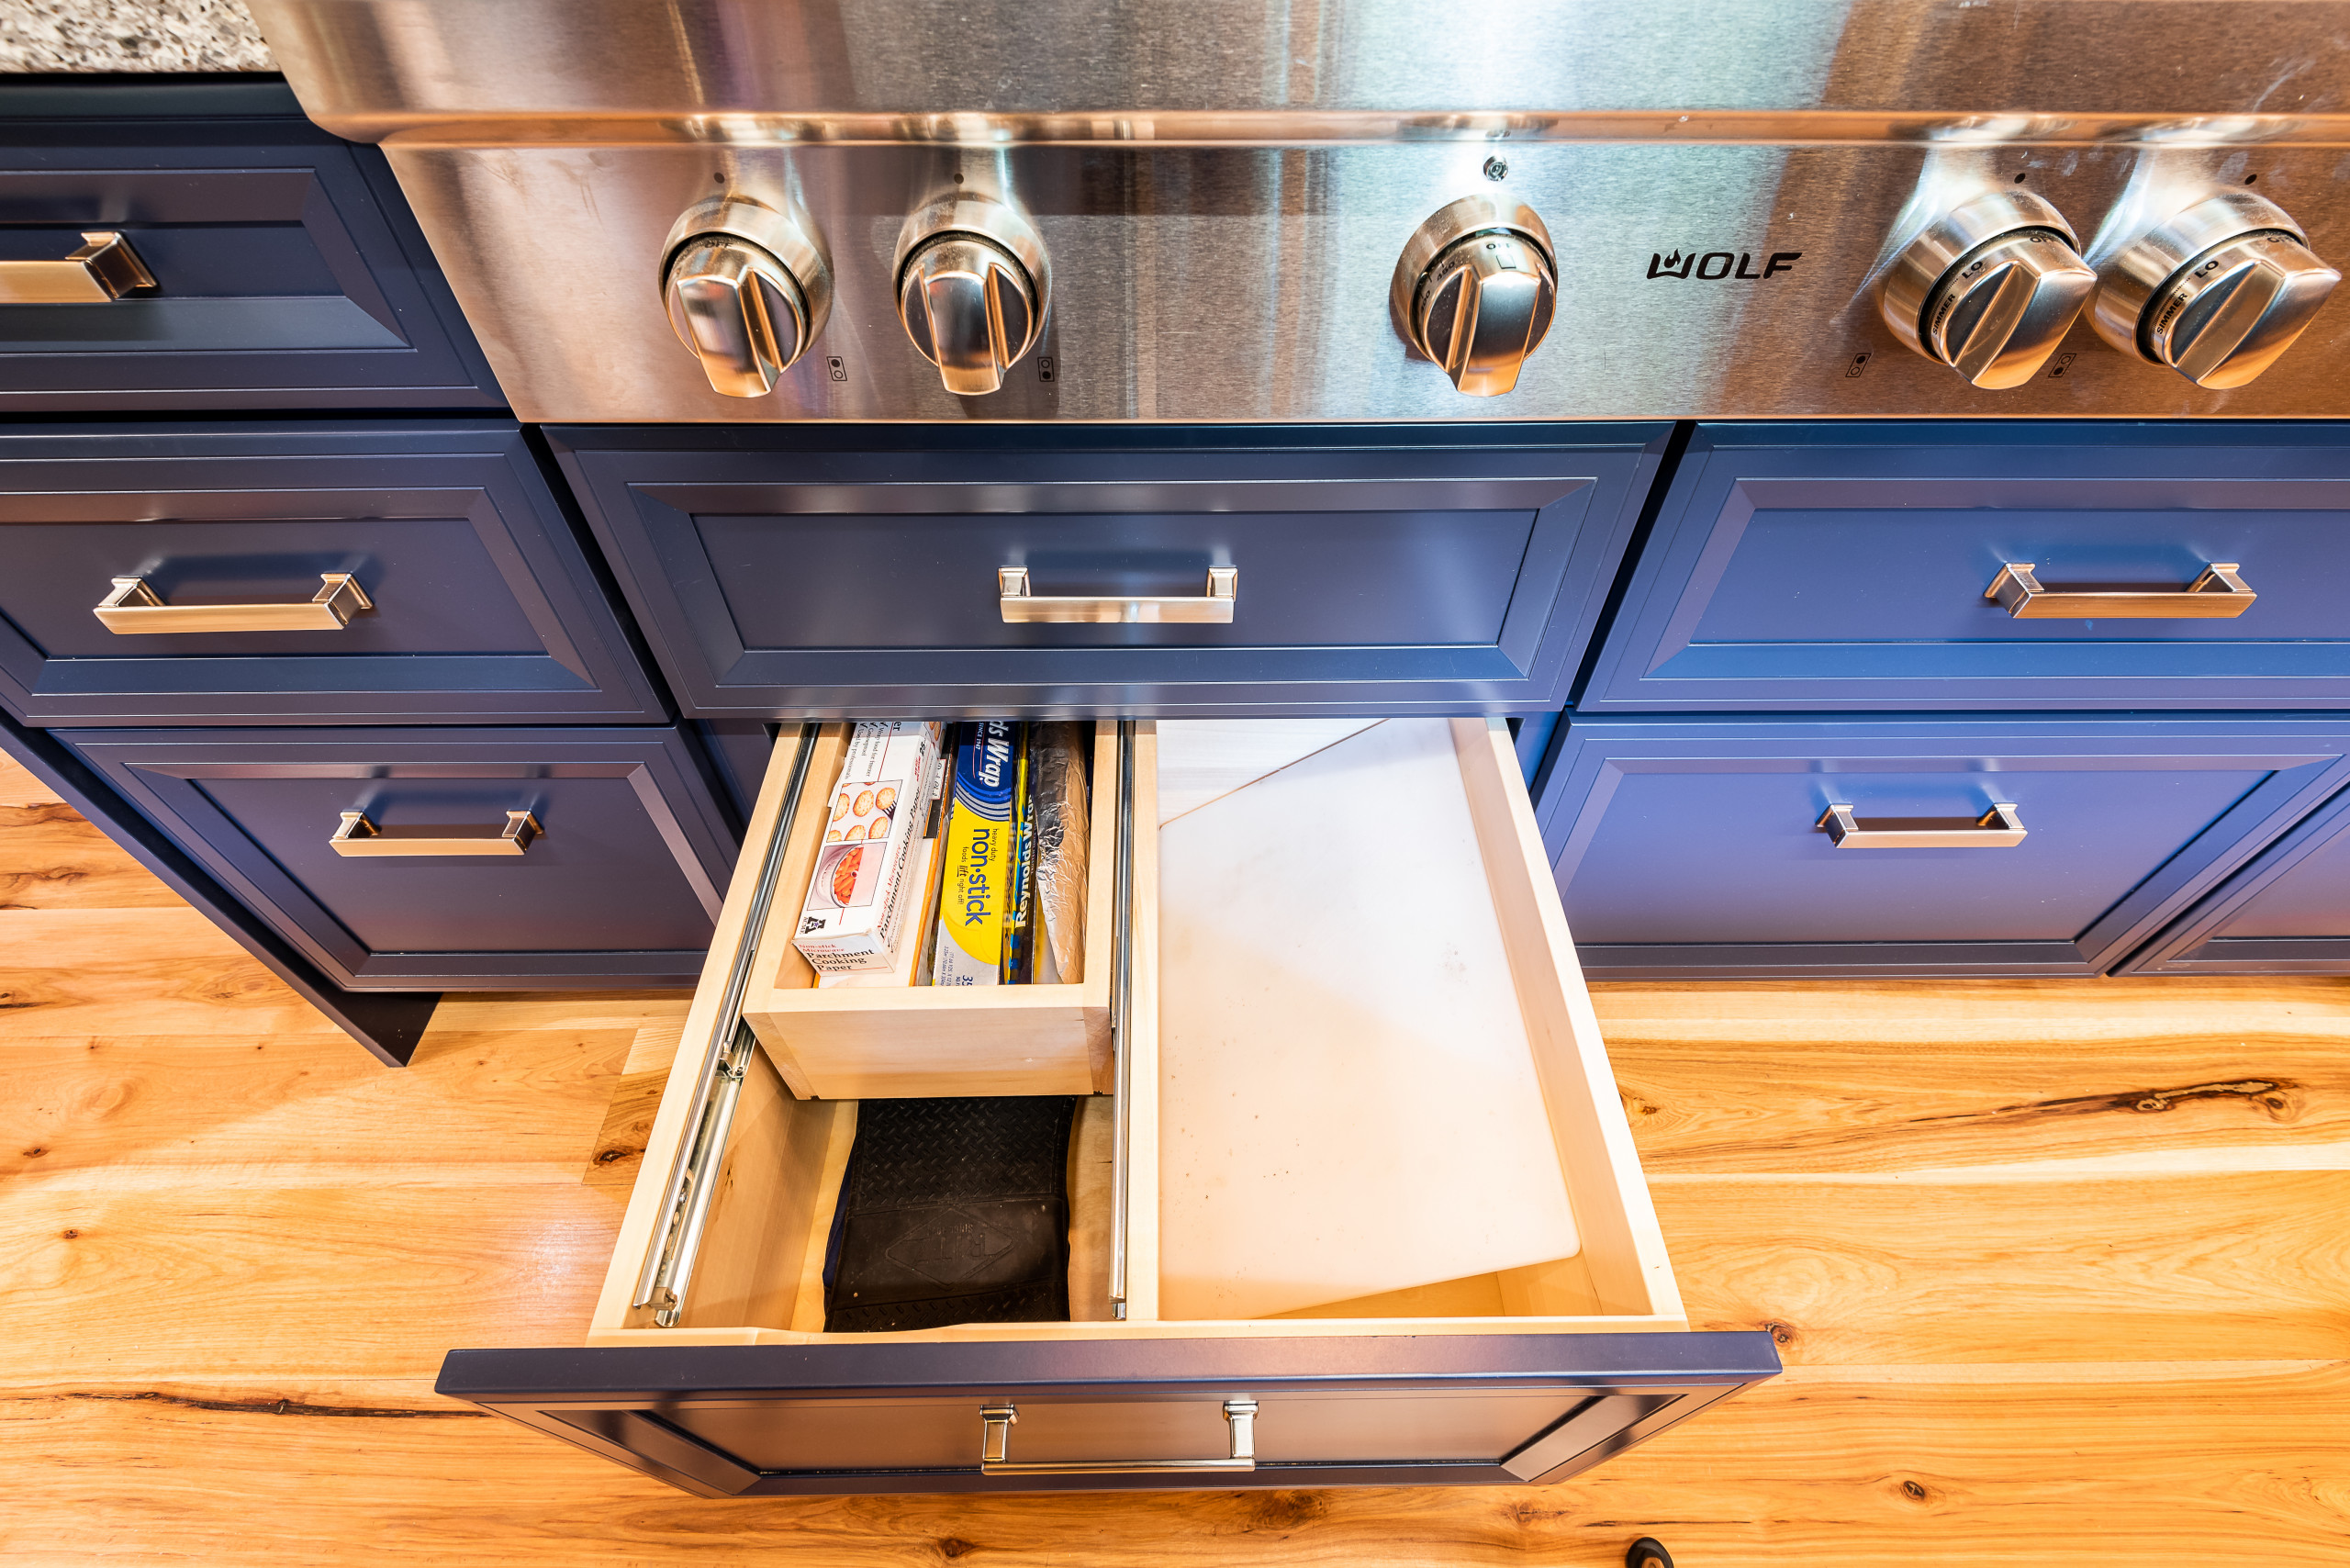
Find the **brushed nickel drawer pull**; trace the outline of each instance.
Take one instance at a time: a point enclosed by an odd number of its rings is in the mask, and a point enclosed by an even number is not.
[[[115,300],[132,291],[155,288],[156,282],[120,232],[83,231],[84,245],[60,261],[0,261],[0,304],[101,303]]]
[[[1017,1419],[1016,1406],[1007,1404],[984,1406],[980,1471],[987,1474],[1060,1475],[1201,1471],[1253,1471],[1256,1465],[1253,1423],[1259,1406],[1254,1399],[1237,1398],[1225,1401],[1222,1409],[1229,1430],[1229,1457],[1181,1460],[1011,1462],[1006,1457],[1009,1431]]]
[[[168,605],[139,577],[115,577],[113,591],[94,609],[95,615],[115,634],[304,631],[338,631],[345,628],[353,614],[375,607],[352,574],[321,573],[322,588],[308,602],[231,605]]]
[[[341,812],[341,824],[328,842],[340,856],[362,857],[397,857],[520,856],[543,831],[530,811],[509,811],[504,827],[493,834],[447,836],[443,830],[377,826],[360,811]]]
[[[1984,594],[2019,619],[2224,619],[2241,616],[2258,596],[2238,577],[2238,563],[2210,563],[2185,589],[2148,591],[2074,591],[2046,588],[2036,579],[2034,563],[2004,563]]]
[[[1004,622],[1200,622],[1228,623],[1233,621],[1238,572],[1235,566],[1209,567],[1203,597],[1097,596],[1049,597],[1032,593],[1026,566],[1005,566],[999,569],[1001,615]]]
[[[1995,803],[1968,829],[1865,829],[1860,826],[1849,803],[1830,804],[1814,825],[1826,829],[1837,848],[2003,848],[2018,846],[2028,834],[2012,803]]]

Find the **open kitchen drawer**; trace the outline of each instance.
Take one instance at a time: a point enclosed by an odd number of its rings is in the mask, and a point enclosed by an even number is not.
[[[794,1094],[789,1025],[742,1023],[744,996],[774,990],[773,909],[795,910],[808,876],[808,818],[822,816],[828,734],[812,724],[779,739],[584,1348],[453,1351],[438,1388],[701,1495],[1550,1482],[1587,1467],[1779,1368],[1766,1333],[1689,1333],[1505,727],[1496,721],[1413,719],[1103,724],[1097,733],[1092,812],[1114,864],[1091,885],[1113,929],[1089,929],[1084,975],[1069,991],[1079,1080],[1032,1092],[1090,1089],[1088,1004],[1099,998],[1113,1017],[1102,1094],[1080,1101],[1069,1181],[1069,1321],[965,1324],[903,1333],[825,1333],[825,1268],[860,1104]],[[1425,1058],[1414,1092],[1379,1101],[1367,1081]],[[892,1094],[1007,1092],[881,1079]],[[1269,1276],[1268,1242],[1308,1279]],[[845,994],[921,1009],[903,991]],[[965,1017],[1020,1004],[1009,987]],[[1508,1266],[1463,1271],[1481,1247]],[[1259,1125],[1280,1129],[1270,1148],[1247,1148]]]

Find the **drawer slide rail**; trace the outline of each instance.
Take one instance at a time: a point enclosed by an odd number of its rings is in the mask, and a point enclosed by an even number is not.
[[[704,1068],[688,1119],[694,1132],[683,1148],[669,1177],[656,1247],[649,1250],[632,1304],[638,1308],[652,1306],[658,1327],[677,1327],[702,1234],[718,1184],[739,1092],[755,1047],[755,1036],[742,1018],[743,1003],[808,776],[820,726],[802,725],[780,812],[761,864],[750,907],[704,1052]]]

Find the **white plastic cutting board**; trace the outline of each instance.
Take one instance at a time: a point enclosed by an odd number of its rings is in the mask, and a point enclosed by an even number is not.
[[[1442,719],[1390,719],[1328,745],[1267,748],[1300,758],[1167,822],[1160,837],[1161,1313],[1166,1319],[1253,1317],[1568,1257],[1580,1246],[1485,878],[1449,726]],[[1192,745],[1183,722],[1160,723],[1161,770]]]

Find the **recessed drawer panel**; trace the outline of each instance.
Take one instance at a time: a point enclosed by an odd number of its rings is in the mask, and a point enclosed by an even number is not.
[[[36,723],[364,719],[400,722],[662,720],[666,711],[516,425],[487,420],[290,426],[259,430],[168,424],[31,429],[0,437],[0,692]]]
[[[1510,1483],[1561,1479],[1778,1369],[1765,1334],[1690,1333],[1550,883],[1505,726],[1484,719],[1153,723],[1098,742],[1094,802],[1119,822],[1113,888],[1131,890],[1112,933],[1088,932],[1087,955],[1125,955],[1113,969],[1110,1092],[1080,1098],[1071,1158],[1069,1321],[976,1323],[891,1334],[828,1332],[825,1283],[840,1185],[857,1140],[861,1106],[796,1089],[788,1018],[741,1025],[734,998],[765,987],[808,871],[793,823],[825,793],[814,768],[838,743],[811,725],[780,740],[588,1338],[590,1349],[453,1351],[439,1389],[703,1495]],[[1392,820],[1417,807],[1427,852],[1381,848],[1299,814],[1298,791],[1322,791],[1339,821]],[[1323,875],[1283,885],[1243,877],[1228,918],[1199,895],[1214,865],[1260,868],[1320,853]],[[909,1014],[951,1014],[956,998],[914,1009],[896,991],[864,991],[878,1054],[945,1038],[936,1025],[885,1040]],[[1389,905],[1343,890],[1377,879],[1436,929],[1399,929]],[[1504,1251],[1546,1244],[1531,1216],[1556,1205],[1563,1255]],[[1364,1090],[1373,1057],[1417,1089],[1382,1098]],[[1479,1106],[1465,1084],[1525,1080],[1509,1103]],[[887,1084],[875,1075],[864,1094],[957,1094],[955,1084]],[[1309,1145],[1350,1170],[1298,1170]],[[1483,1247],[1485,1271],[1439,1278]],[[1327,1061],[1319,1082],[1300,1092],[1300,1064]]]
[[[2204,709],[2350,707],[2350,626],[2339,608],[2350,580],[2350,442],[2329,427],[2141,425],[1708,426],[1692,441],[1578,707],[1587,711],[1680,710]]]
[[[732,859],[734,841],[692,749],[675,729],[600,730],[67,731],[63,736],[149,816],[344,986],[358,990],[544,989],[681,983],[699,969]]]
[[[1658,426],[1396,432],[1380,447],[1349,434],[1306,431],[760,430],[559,429],[550,432],[681,700],[700,716],[922,715],[1115,708],[1125,712],[1527,711],[1557,705],[1588,637],[1663,439]]]
[[[234,82],[123,84],[54,82],[12,84],[0,111],[0,411],[290,408],[498,408],[503,399],[377,149],[344,143],[310,124],[283,84]],[[108,254],[89,264],[73,259],[97,235],[111,237]]]
[[[2350,771],[2350,729],[2333,721],[2259,719],[1681,722],[1572,718],[1538,783],[1546,843],[1587,970],[1606,978],[1868,974],[2096,973],[2109,968],[2320,800]]]
[[[2325,803],[2132,958],[2117,972],[2162,974],[2296,973],[2350,974],[2350,791]]]

